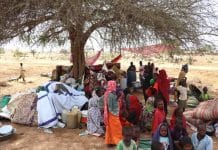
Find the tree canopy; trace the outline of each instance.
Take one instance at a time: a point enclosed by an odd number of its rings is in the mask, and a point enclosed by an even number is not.
[[[86,42],[94,31],[98,33],[102,39],[114,46],[119,45],[130,45],[155,39],[167,41],[178,41],[182,44],[189,43],[198,43],[201,35],[210,34],[216,35],[217,31],[216,24],[209,22],[207,18],[217,19],[211,7],[212,3],[208,0],[6,0],[1,0],[0,5],[0,42],[6,42],[11,39],[18,36],[24,40],[30,42],[40,42],[44,43],[53,42],[63,43],[65,41],[69,40],[71,44],[71,51],[73,55],[73,73],[76,78],[81,77],[84,71],[85,62],[84,49]]]

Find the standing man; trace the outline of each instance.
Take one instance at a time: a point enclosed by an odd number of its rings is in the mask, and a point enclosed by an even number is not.
[[[136,68],[134,64],[132,63],[134,62],[131,62],[129,68],[127,70],[127,85],[128,87],[132,87],[132,82],[135,82],[136,80]]]

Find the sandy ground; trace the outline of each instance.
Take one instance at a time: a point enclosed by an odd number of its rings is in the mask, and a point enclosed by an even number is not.
[[[101,149],[115,149],[113,148],[107,148],[104,143],[104,139],[102,137],[84,136],[79,136],[79,133],[83,132],[86,129],[78,129],[74,130],[70,129],[55,129],[53,134],[48,134],[44,133],[41,129],[37,129],[37,127],[29,127],[16,124],[12,124],[17,130],[15,135],[9,139],[4,141],[0,141],[0,149],[8,150],[23,149],[44,149],[42,150],[49,149],[81,149],[79,150],[86,149],[94,150]],[[44,77],[40,77],[40,73],[50,73],[52,69],[54,69],[56,65],[70,65],[68,60],[68,56],[58,55],[41,55],[34,57],[30,56],[25,58],[16,58],[11,55],[13,54],[9,54],[0,56],[0,82],[4,82],[11,78],[17,77],[19,74],[19,63],[23,61],[27,83],[23,83],[22,81],[16,82],[18,81],[7,82],[7,86],[5,87],[0,86],[0,97],[4,95],[11,94],[18,92],[22,92],[31,88],[37,87],[39,85],[49,80],[49,78]],[[202,86],[207,85],[211,93],[218,93],[218,56],[195,56],[193,57],[195,61],[194,64],[189,66],[188,80],[197,83]],[[169,76],[173,77],[177,77],[180,70],[181,65],[187,62],[187,58],[183,56],[183,60],[180,64],[170,63],[163,59],[158,59],[144,58],[143,62],[147,63],[148,60],[152,60],[160,69],[162,68],[166,69]],[[126,69],[131,61],[135,63],[137,67],[140,59],[125,56],[121,61],[122,68]],[[215,142],[214,145],[217,145],[218,140],[214,138]],[[1,121],[5,124],[9,124],[11,122]],[[103,58],[98,61],[103,63]],[[138,95],[142,101],[141,94]],[[218,147],[214,148],[218,150]]]

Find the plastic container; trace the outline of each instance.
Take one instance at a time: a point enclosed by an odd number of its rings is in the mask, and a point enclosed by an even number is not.
[[[77,108],[72,108],[72,109],[71,111],[66,113],[67,119],[66,118],[67,127],[70,128],[74,129],[80,127],[80,123],[81,121],[82,115],[81,111]]]

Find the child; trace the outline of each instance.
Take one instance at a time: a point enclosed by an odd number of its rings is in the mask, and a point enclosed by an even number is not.
[[[133,132],[132,139],[137,143],[138,140],[140,136],[140,127],[136,125],[134,126],[133,127]]]
[[[152,141],[157,141],[163,144],[164,146],[164,150],[173,150],[173,141],[171,137],[170,131],[167,123],[165,122],[164,122],[160,124],[157,130],[153,136],[152,139]]]
[[[151,150],[164,150],[164,148],[163,144],[157,141],[152,141],[151,148]]]
[[[150,98],[149,96],[146,102],[146,106],[143,109],[143,113],[142,111],[140,126],[143,131],[147,130],[150,131],[151,131],[151,126],[153,118],[154,112],[154,105],[156,90],[153,88],[151,88],[151,93]]]
[[[186,119],[183,114],[183,110],[179,107],[177,107],[174,111],[171,118],[170,123],[170,129],[173,130],[175,126],[176,120],[181,120],[182,126],[182,127],[186,129]]]
[[[124,126],[122,129],[123,140],[121,140],[118,144],[116,149],[119,150],[137,150],[137,146],[134,140],[132,140],[132,127],[130,126]]]
[[[154,117],[152,123],[152,133],[153,135],[156,131],[158,127],[162,122],[166,120],[166,117],[164,109],[164,103],[162,99],[158,99],[156,103],[157,103],[157,108],[154,113]]]
[[[194,150],[193,147],[193,145],[190,137],[188,136],[184,136],[180,141],[180,146],[182,150]]]
[[[208,93],[208,88],[207,87],[203,87],[203,91],[200,96],[200,100],[203,101],[205,101],[211,99],[211,98]]]
[[[179,93],[179,98],[178,103],[179,107],[183,109],[183,111],[185,111],[187,99],[187,93],[188,91],[186,81],[187,80],[183,79],[179,82],[179,86],[176,88]]]
[[[22,78],[23,80],[24,83],[25,81],[25,75],[24,74],[25,70],[23,68],[23,63],[20,63],[20,75],[17,79],[17,81]]]
[[[179,150],[181,149],[180,145],[180,141],[184,136],[188,136],[188,134],[186,130],[183,126],[182,124],[182,120],[181,119],[177,119],[176,122],[175,126],[171,132],[172,139],[174,140],[174,146],[175,150]]]

